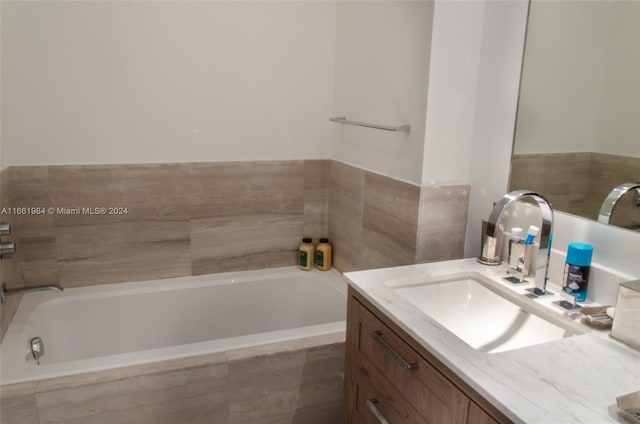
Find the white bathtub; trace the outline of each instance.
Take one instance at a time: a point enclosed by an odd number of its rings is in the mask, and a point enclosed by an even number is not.
[[[63,293],[47,292],[28,293],[24,296],[0,348],[0,385],[76,374],[217,352],[344,331],[346,316],[346,282],[338,272],[302,271],[294,267],[262,270],[65,289]],[[31,353],[29,342],[36,335],[44,341],[45,352],[38,366]]]

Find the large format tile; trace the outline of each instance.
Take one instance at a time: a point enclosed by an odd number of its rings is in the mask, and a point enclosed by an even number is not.
[[[302,236],[330,236],[334,249],[334,266],[342,271],[410,263],[418,256],[415,249],[444,251],[433,238],[418,240],[420,187],[334,161],[311,161],[232,162],[154,165],[120,165],[21,167],[11,170],[20,202],[35,199],[44,206],[53,205],[56,213],[18,226],[24,231],[22,255],[16,266],[3,266],[3,273],[16,285],[58,281],[67,286],[87,285],[289,265],[295,264],[296,250]],[[75,209],[85,207],[126,207],[128,213],[121,215],[66,214],[56,212],[60,208]]]
[[[327,237],[328,235],[329,167],[330,162],[327,160],[307,160],[304,165],[304,236],[312,237],[316,243],[320,237]]]
[[[57,257],[57,245],[55,237],[51,236],[45,236],[43,237],[30,237],[26,238],[22,237],[19,241],[18,254],[23,281],[25,286],[45,284],[55,284],[60,282]]]
[[[56,234],[60,280],[63,286],[69,287],[129,281],[133,281],[191,275],[190,257],[189,222],[185,219],[173,221],[126,221],[103,224],[64,226],[56,226]]]
[[[277,214],[294,215],[304,215],[304,161],[272,161],[270,162],[243,162],[199,163],[191,164],[189,183],[190,196],[189,201],[191,218],[201,218],[227,216]]]
[[[192,164],[190,177],[191,243],[192,271],[194,275],[218,272],[295,265],[296,250],[304,231],[305,165],[304,161],[276,161],[272,162],[239,162],[208,164]]]
[[[3,424],[39,424],[35,393],[7,397],[3,396],[0,399],[0,422]]]
[[[37,408],[35,395],[36,391],[36,382],[26,382],[0,386],[0,423],[5,424],[38,424],[38,419]],[[5,307],[5,304],[0,307]]]
[[[299,396],[299,391],[306,354],[305,350],[302,350],[229,362],[229,422],[235,424],[245,423],[249,424],[258,423],[289,423],[294,415]]]
[[[301,380],[299,397],[292,424],[315,424],[338,423],[343,422],[345,344],[341,343],[315,347],[307,350]]]
[[[554,208],[593,219],[597,219],[598,212],[606,196],[614,187],[625,182],[635,182],[640,174],[640,159],[630,157],[588,152],[570,153],[532,154],[514,155],[512,163],[510,190],[526,188],[543,194],[550,202]]]
[[[333,246],[333,265],[342,272],[360,269],[362,254],[362,230],[364,183],[364,170],[333,161],[330,165],[329,190],[329,207],[328,212],[329,232]]]
[[[420,194],[420,187],[411,184],[376,174],[365,172],[365,178],[363,208],[363,226],[362,241],[364,246],[362,267],[383,267],[410,264],[414,262],[417,236],[417,228]]]
[[[202,395],[178,399],[174,399],[158,403],[139,405],[128,408],[104,412],[98,415],[84,416],[68,419],[51,421],[47,419],[40,420],[40,424],[62,422],[66,424],[128,424],[132,423],[141,424],[228,424],[228,412],[226,403],[220,403],[216,398],[217,393],[208,393]]]
[[[213,422],[220,417],[221,422],[226,422],[226,390],[228,377],[226,364],[221,364],[155,374],[142,375],[111,382],[94,384],[37,393],[36,397],[40,418],[40,424],[51,423],[120,423],[137,422],[141,423],[172,422],[198,423]]]
[[[303,215],[266,214],[245,214],[237,216],[225,216],[196,219],[192,219],[190,229],[192,273],[198,275],[211,273],[295,265],[296,261],[297,249],[303,229]]]
[[[510,184],[510,190],[521,189],[532,190],[544,195],[556,208],[579,213],[587,196],[589,188],[585,183],[588,179],[591,153],[576,153],[526,154],[514,155],[512,162]]]
[[[83,209],[106,208],[107,214],[68,214],[56,213],[55,217],[56,225],[100,224],[135,220],[154,221],[184,219],[189,218],[188,191],[188,183],[187,179],[189,167],[185,164],[138,164],[132,165],[49,166],[49,177],[53,206],[57,209]]]
[[[53,215],[47,212],[51,205],[49,189],[49,181],[47,167],[43,166],[21,166],[8,168],[2,176],[8,180],[3,196],[5,212],[2,216],[2,221],[7,222],[12,225],[12,234],[7,238],[16,244],[16,253],[12,258],[3,261],[3,279],[9,287],[18,287],[27,284],[37,284],[42,276],[49,274],[47,280],[53,283],[57,282],[57,273],[47,271],[56,268],[55,258],[56,254],[54,238]]]
[[[420,201],[420,214],[418,224],[418,234],[415,263],[443,260],[457,259],[463,257],[469,195],[469,185],[452,185],[450,186],[427,186],[421,188]]]

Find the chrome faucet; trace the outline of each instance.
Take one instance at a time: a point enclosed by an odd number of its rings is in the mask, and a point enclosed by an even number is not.
[[[534,200],[541,211],[542,221],[538,238],[538,252],[532,256],[528,275],[535,278],[535,288],[532,293],[539,295],[545,295],[548,276],[548,271],[553,225],[553,210],[549,201],[539,193],[527,190],[515,190],[505,195],[493,208],[487,222],[483,222],[482,243],[482,251],[477,261],[487,265],[497,265],[501,264],[502,241],[504,237],[504,225],[500,225],[504,212],[514,203],[529,197]]]
[[[635,189],[636,191],[635,196],[635,206],[640,207],[640,183],[625,183],[614,188],[605,199],[600,209],[598,217],[598,222],[602,223],[609,224],[614,209],[618,201],[628,192]]]
[[[5,296],[15,294],[26,292],[47,291],[54,291],[62,293],[64,289],[60,285],[54,284],[42,285],[25,287],[13,288],[7,288],[6,282],[0,285],[0,302],[3,303],[5,302]]]
[[[8,259],[12,257],[16,252],[15,243],[11,242],[0,242],[0,259]],[[11,235],[11,224],[4,222],[0,222],[0,237],[5,236]]]

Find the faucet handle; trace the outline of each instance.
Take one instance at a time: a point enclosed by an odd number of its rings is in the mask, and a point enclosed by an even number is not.
[[[0,244],[0,259],[7,259],[12,257],[16,252],[16,248],[15,243],[11,242],[3,242],[1,243]]]
[[[0,222],[0,236],[7,236],[11,234],[11,224],[4,222]]]

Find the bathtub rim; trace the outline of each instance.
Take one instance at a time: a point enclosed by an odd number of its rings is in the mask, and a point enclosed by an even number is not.
[[[316,337],[333,334],[343,338],[346,327],[346,320],[327,323],[207,341],[105,356],[46,365],[47,369],[43,371],[36,366],[33,359],[19,363],[16,372],[11,373],[1,372],[6,367],[6,361],[1,359],[5,354],[19,356],[28,350],[21,351],[18,341],[22,340],[31,316],[40,307],[45,307],[84,298],[108,297],[186,289],[207,286],[215,286],[255,281],[257,277],[265,281],[296,273],[318,279],[344,296],[346,312],[347,281],[337,270],[321,271],[317,270],[303,271],[294,266],[180,277],[133,282],[115,283],[65,289],[66,297],[52,292],[35,292],[24,295],[0,347],[0,387],[34,381],[62,378],[154,363],[186,359],[191,357],[222,354],[226,351],[237,351],[258,346],[291,342],[301,338]],[[149,352],[160,356],[149,359],[145,357]],[[69,369],[69,363],[77,364],[77,368]],[[16,341],[16,345],[8,346],[12,341]],[[111,365],[115,361],[117,366]]]

